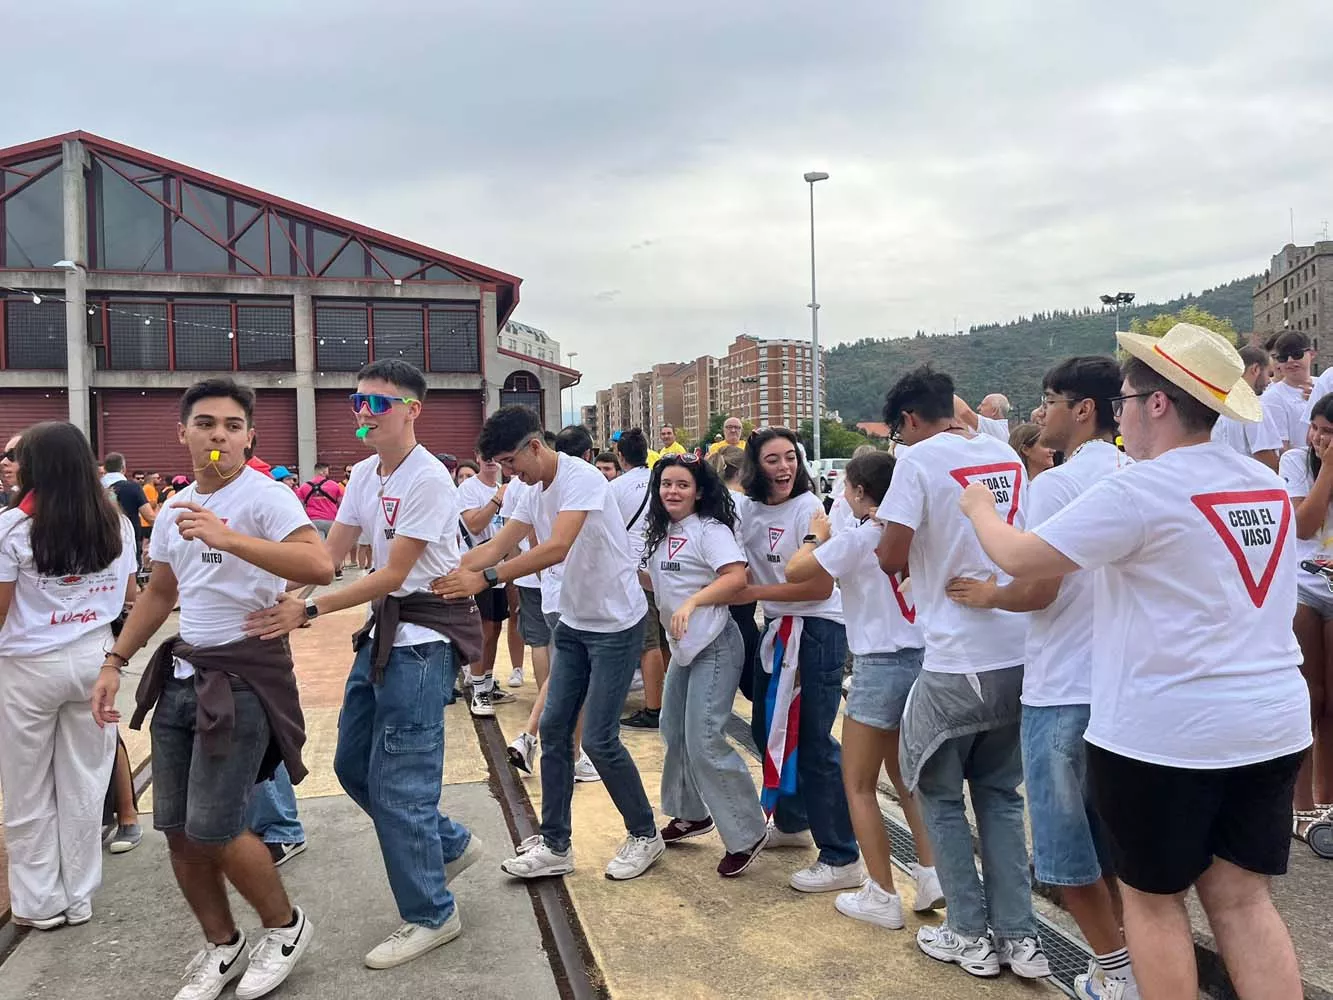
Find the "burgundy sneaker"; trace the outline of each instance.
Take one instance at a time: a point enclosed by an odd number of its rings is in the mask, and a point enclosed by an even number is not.
[[[714,829],[714,822],[711,817],[701,820],[689,820],[672,818],[661,831],[662,839],[667,845],[688,839],[705,835]]]
[[[718,874],[724,877],[735,877],[744,873],[762,851],[768,841],[768,836],[766,832],[756,844],[748,850],[726,854],[717,867]]]

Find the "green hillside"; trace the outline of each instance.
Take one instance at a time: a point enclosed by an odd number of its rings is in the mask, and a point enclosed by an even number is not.
[[[1040,400],[1042,375],[1056,361],[1075,354],[1109,353],[1114,345],[1115,318],[1112,312],[1083,311],[1041,313],[1008,323],[972,327],[968,333],[956,335],[928,335],[919,332],[913,337],[870,339],[836,346],[826,353],[828,408],[839,411],[844,421],[880,420],[885,392],[901,374],[925,362],[953,375],[959,395],[975,405],[988,392],[1005,392],[1023,418]],[[1215,288],[1159,304],[1143,304],[1121,311],[1122,330],[1137,316],[1145,320],[1164,312],[1173,312],[1192,304],[1231,322],[1238,331],[1249,331],[1253,327],[1251,293],[1259,277],[1252,275]]]

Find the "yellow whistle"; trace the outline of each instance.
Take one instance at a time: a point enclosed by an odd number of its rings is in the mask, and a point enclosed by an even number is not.
[[[220,451],[216,450],[212,450],[210,453],[210,460],[214,462],[218,461],[220,458]]]

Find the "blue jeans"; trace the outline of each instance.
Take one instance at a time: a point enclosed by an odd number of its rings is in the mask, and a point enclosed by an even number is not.
[[[280,763],[272,779],[258,784],[252,791],[248,811],[247,826],[267,844],[294,844],[305,842],[305,835],[298,813],[295,793],[285,763]]]
[[[1023,778],[1019,725],[1015,723],[987,731],[946,740],[921,766],[917,792],[935,853],[937,873],[948,904],[947,924],[957,935],[975,938],[986,934],[988,925],[998,939],[1015,940],[1036,935],[1023,821],[1024,802],[1017,789]],[[985,895],[976,871],[971,830],[964,810],[963,782],[967,781],[980,839]]]
[[[1024,774],[1032,836],[1032,850],[1037,881],[1050,885],[1083,886],[1097,882],[1102,874],[1105,845],[1096,813],[1092,804],[1084,736],[1090,717],[1089,704],[1052,706],[1023,706],[1021,729]]]
[[[347,682],[333,767],[344,790],[373,820],[390,885],[402,920],[435,929],[449,919],[456,905],[446,884],[445,865],[461,856],[472,836],[465,828],[439,812],[444,756],[443,710],[456,678],[457,662],[453,645],[442,641],[393,648],[380,686],[370,683],[372,643],[368,642],[358,651]]]
[[[849,814],[841,772],[841,748],[831,732],[841,703],[842,670],[847,651],[844,625],[821,618],[804,617],[799,656],[801,699],[797,753],[797,793],[779,799],[773,818],[777,830],[790,833],[809,829],[819,849],[818,860],[832,866],[845,866],[857,860],[859,851]],[[756,658],[753,680],[752,733],[758,748],[766,745],[763,711],[772,677]]]
[[[570,848],[574,760],[573,735],[580,711],[584,710],[582,746],[596,768],[611,799],[625,821],[629,834],[647,838],[656,835],[655,818],[635,763],[620,739],[620,715],[634,672],[639,663],[647,617],[621,632],[601,633],[573,629],[561,621],[553,632],[553,651],[546,703],[540,719],[542,810],[540,832],[547,845],[562,853]]]
[[[744,655],[744,641],[734,621],[728,620],[722,633],[687,665],[674,664],[667,672],[660,721],[661,735],[666,748],[661,781],[662,808],[671,817],[692,820],[713,818],[727,852],[748,851],[763,837],[766,823],[750,771],[726,737],[724,728],[732,713]]]

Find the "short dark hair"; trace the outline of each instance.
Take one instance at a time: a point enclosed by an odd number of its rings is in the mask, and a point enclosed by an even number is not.
[[[883,420],[891,428],[895,428],[901,423],[904,413],[913,413],[921,420],[930,422],[951,418],[954,413],[954,401],[955,391],[953,379],[946,373],[934,371],[928,363],[900,377],[886,395],[883,411]]]
[[[227,376],[202,380],[189,387],[182,396],[180,407],[180,424],[186,424],[195,405],[204,399],[229,398],[242,406],[247,425],[252,427],[255,402],[255,394],[252,389]]]
[[[556,436],[554,450],[580,459],[593,450],[593,444],[590,432],[584,425],[572,424],[564,427]]]
[[[1307,352],[1313,348],[1311,339],[1304,332],[1294,331],[1288,331],[1277,337],[1272,349],[1274,354],[1294,354]]]
[[[547,447],[553,449],[556,439],[556,433],[547,429],[542,431],[543,440]]]
[[[123,473],[125,466],[125,456],[117,452],[112,452],[107,454],[104,458],[102,464],[106,472],[111,473]]]
[[[1246,369],[1256,365],[1266,367],[1270,360],[1269,352],[1262,348],[1251,344],[1247,344],[1239,348],[1239,354]]]
[[[604,451],[597,454],[594,459],[594,463],[609,463],[618,466],[618,461],[616,455],[608,451]]]
[[[492,460],[497,454],[516,451],[527,437],[542,433],[541,420],[537,413],[529,407],[518,405],[502,406],[488,417],[476,442],[476,451],[486,460]]]
[[[763,472],[760,459],[762,448],[772,440],[780,438],[790,443],[797,453],[797,468],[792,482],[791,499],[815,490],[802,456],[802,450],[796,434],[786,427],[768,427],[754,431],[747,440],[745,448],[746,460],[742,481],[746,494],[750,499],[760,502],[767,502],[770,491],[770,484]]]
[[[478,463],[470,459],[457,460],[456,464],[455,473],[464,468],[468,468],[478,475],[480,471]]]
[[[844,475],[849,482],[864,489],[867,495],[877,504],[881,502],[889,487],[895,465],[895,459],[887,452],[874,451],[851,459],[844,470]]]
[[[1124,363],[1122,370],[1124,380],[1137,392],[1161,392],[1169,398],[1174,406],[1183,429],[1191,433],[1203,433],[1211,431],[1220,414],[1175,385],[1151,368],[1146,362],[1131,356]]]
[[[1122,375],[1119,365],[1109,356],[1073,356],[1052,367],[1043,377],[1043,390],[1070,397],[1076,402],[1086,399],[1094,401],[1096,413],[1096,432],[1101,433],[1115,432],[1116,426],[1111,400],[1120,394]]]
[[[640,428],[632,428],[621,433],[620,437],[616,444],[616,449],[630,467],[635,468],[647,465],[648,447],[646,436]]]
[[[408,394],[419,401],[424,401],[427,389],[424,375],[416,366],[404,360],[395,358],[372,361],[361,368],[357,374],[358,382],[365,379],[379,379],[406,390]]]

